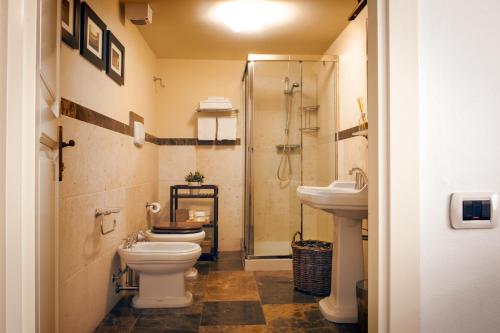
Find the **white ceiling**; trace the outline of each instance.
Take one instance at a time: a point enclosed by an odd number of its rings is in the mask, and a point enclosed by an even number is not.
[[[209,14],[214,6],[224,1],[212,0],[150,0],[149,2],[153,10],[153,23],[146,26],[138,26],[140,31],[157,56],[161,58],[212,59],[246,59],[247,53],[284,54],[322,54],[348,23],[348,17],[357,5],[357,0],[289,0],[279,1],[293,7],[295,14],[289,22],[257,32],[249,33],[235,33],[227,27],[210,19]]]

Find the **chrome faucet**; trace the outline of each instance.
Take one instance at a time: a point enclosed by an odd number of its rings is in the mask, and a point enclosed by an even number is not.
[[[366,174],[361,168],[355,167],[350,170],[349,171],[349,175],[351,175],[355,174],[356,179],[355,188],[356,189],[362,189],[367,183],[368,185],[368,178]]]
[[[129,236],[123,239],[124,241],[124,243],[123,248],[126,249],[132,248],[132,246],[138,242],[142,242],[147,240],[146,239],[145,234],[143,230],[139,230],[138,232],[134,232]]]
[[[129,236],[123,239],[124,241],[123,249],[128,249],[132,248],[132,247],[135,243],[133,235],[131,236]]]

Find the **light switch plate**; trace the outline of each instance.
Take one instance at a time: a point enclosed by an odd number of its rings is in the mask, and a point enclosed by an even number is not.
[[[499,217],[498,204],[498,194],[493,192],[458,192],[452,194],[450,205],[450,218],[452,227],[456,229],[487,228],[495,228],[498,224]],[[464,213],[464,201],[490,201],[490,219],[479,219],[465,220],[463,215]]]
[[[141,122],[135,121],[134,124],[134,143],[138,146],[142,146],[145,142],[145,133],[144,126]]]

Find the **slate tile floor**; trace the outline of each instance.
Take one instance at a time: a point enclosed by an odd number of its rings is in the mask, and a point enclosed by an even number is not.
[[[187,282],[187,288],[193,293],[194,303],[191,307],[175,309],[133,309],[130,304],[132,296],[126,296],[116,305],[95,331],[101,333],[119,333],[170,332],[187,333],[191,332],[210,333],[297,333],[301,332],[314,333],[332,332],[337,333],[353,333],[360,332],[356,324],[334,324],[325,320],[319,311],[316,298],[293,290],[292,272],[244,272],[239,252],[221,252],[218,262],[199,262],[196,266],[199,272],[199,279]]]

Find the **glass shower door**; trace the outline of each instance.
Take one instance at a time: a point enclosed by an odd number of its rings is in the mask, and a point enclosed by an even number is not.
[[[251,173],[251,208],[250,212],[253,223],[253,256],[287,256],[291,255],[290,241],[294,233],[301,230],[301,206],[296,196],[296,189],[301,183],[302,164],[301,157],[301,135],[299,129],[301,125],[301,63],[297,61],[261,61],[253,63],[252,88],[252,100],[250,149],[251,161],[249,166]]]

